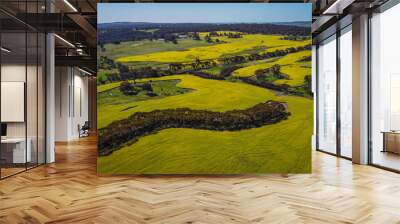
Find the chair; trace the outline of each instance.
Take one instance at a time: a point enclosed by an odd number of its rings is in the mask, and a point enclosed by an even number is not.
[[[84,125],[81,128],[79,124],[78,126],[79,138],[84,137],[85,137],[89,136],[89,132],[90,126],[89,121],[85,121]]]

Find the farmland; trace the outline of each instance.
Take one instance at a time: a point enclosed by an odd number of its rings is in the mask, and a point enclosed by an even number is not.
[[[311,170],[310,151],[313,115],[313,103],[310,88],[311,63],[310,38],[306,36],[291,36],[280,34],[250,33],[242,31],[225,29],[208,32],[199,31],[176,34],[169,34],[164,38],[154,37],[165,31],[161,28],[155,29],[151,25],[148,29],[140,27],[144,37],[140,40],[103,43],[100,47],[98,66],[103,78],[98,83],[98,125],[100,137],[118,140],[123,135],[106,132],[107,128],[121,128],[120,133],[129,133],[127,122],[133,122],[157,131],[139,130],[143,135],[131,140],[127,139],[117,144],[107,143],[112,153],[102,154],[98,159],[98,173],[139,174],[188,174],[263,173],[305,173]],[[248,109],[268,101],[272,101],[285,106],[288,112],[288,118],[266,124],[246,124],[246,128],[242,127],[227,130],[212,126],[206,128],[198,123],[202,120],[209,122],[210,116],[221,116],[217,120],[229,119],[225,113],[252,113]],[[162,129],[157,129],[152,120],[145,120],[145,113],[176,114],[184,109],[193,121],[185,120],[184,127],[170,127],[165,122]],[[98,147],[105,147],[100,139]],[[212,24],[206,29],[214,29]],[[246,114],[252,118],[256,114]],[[180,29],[179,25],[173,28]]]
[[[197,58],[201,60],[210,59],[216,59],[225,55],[230,55],[257,48],[262,49],[261,52],[270,52],[276,50],[282,50],[291,47],[296,47],[305,45],[310,43],[310,40],[300,41],[281,40],[282,36],[276,35],[265,35],[256,34],[252,35],[245,35],[241,38],[232,40],[228,40],[230,42],[209,46],[195,47],[179,51],[164,51],[146,54],[129,56],[118,58],[117,61],[122,62],[141,62],[145,61],[162,62],[186,62],[194,60]],[[219,37],[220,41],[227,41],[227,37]],[[263,50],[262,46],[267,50]]]

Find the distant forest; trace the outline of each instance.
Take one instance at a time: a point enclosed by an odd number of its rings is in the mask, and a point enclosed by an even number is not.
[[[168,39],[172,36],[170,35],[203,32],[222,31],[220,30],[243,32],[251,34],[276,34],[285,35],[310,36],[310,27],[290,25],[264,24],[253,23],[227,24],[187,23],[108,23],[106,24],[99,24],[98,27],[99,32],[98,41],[100,45],[108,43],[117,43],[127,41],[134,41],[146,39],[159,39],[161,38]],[[147,31],[149,30],[154,30],[151,32]]]

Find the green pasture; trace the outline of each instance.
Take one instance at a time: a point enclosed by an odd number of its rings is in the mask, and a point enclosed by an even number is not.
[[[104,91],[98,94],[98,98],[97,103],[100,105],[105,106],[123,104],[140,101],[148,100],[152,100],[174,95],[183,94],[191,90],[180,88],[176,86],[181,80],[166,80],[164,81],[159,81],[151,82],[153,93],[157,94],[157,96],[150,96],[146,95],[146,91],[141,91],[136,95],[131,95],[131,96],[123,94],[118,88],[113,88],[108,91]]]
[[[206,109],[212,111],[225,111],[235,109],[246,109],[258,103],[263,102],[274,97],[274,93],[248,84],[217,80],[205,79],[191,75],[176,75],[172,76],[167,76],[159,78],[146,79],[138,81],[174,80],[178,79],[182,80],[176,86],[180,88],[192,89],[193,91],[183,94],[167,97],[162,99],[158,99],[135,102],[127,103],[124,102],[119,104],[116,101],[114,105],[98,105],[98,127],[103,128],[113,121],[123,119],[138,111],[142,112],[160,109],[181,108],[187,107],[193,109]],[[113,83],[114,88],[120,84]],[[110,88],[111,84],[105,84]],[[127,107],[132,109],[125,110]],[[101,89],[104,90],[103,84]]]
[[[170,42],[166,42],[162,40],[157,40],[149,41],[151,40],[134,41],[122,42],[119,44],[109,43],[111,44],[105,44],[104,47],[107,50],[103,53],[100,48],[98,49],[99,55],[108,57],[112,59],[115,59],[123,57],[130,56],[148,54],[159,52],[179,51],[183,51],[194,47],[209,46],[214,44],[212,43],[208,43],[203,40],[197,41],[199,40],[194,40],[187,38],[183,39],[178,39],[178,45]]]
[[[142,138],[137,142],[121,149],[108,156],[98,158],[98,172],[103,173],[110,173],[129,174],[133,173],[152,174],[200,174],[209,173],[213,174],[234,173],[265,173],[269,172],[292,173],[300,173],[309,172],[311,168],[311,153],[310,149],[312,129],[313,100],[294,96],[278,96],[272,91],[246,84],[204,79],[188,75],[183,75],[178,77],[162,77],[163,80],[170,78],[181,78],[180,87],[195,89],[192,92],[180,95],[172,96],[156,100],[142,101],[121,106],[109,106],[105,108],[99,107],[99,119],[102,127],[113,120],[121,119],[136,111],[182,107],[223,111],[233,109],[242,109],[250,107],[254,104],[272,99],[288,103],[289,110],[292,114],[289,119],[275,124],[252,129],[235,132],[223,132],[188,129],[167,129]],[[137,105],[126,114],[117,112],[120,108]],[[104,116],[111,112],[113,116]]]

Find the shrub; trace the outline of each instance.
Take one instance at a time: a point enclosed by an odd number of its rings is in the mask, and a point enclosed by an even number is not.
[[[135,88],[133,84],[127,81],[123,81],[122,83],[121,81],[120,88],[119,86],[121,92],[125,95],[137,95],[138,93],[138,92]]]

